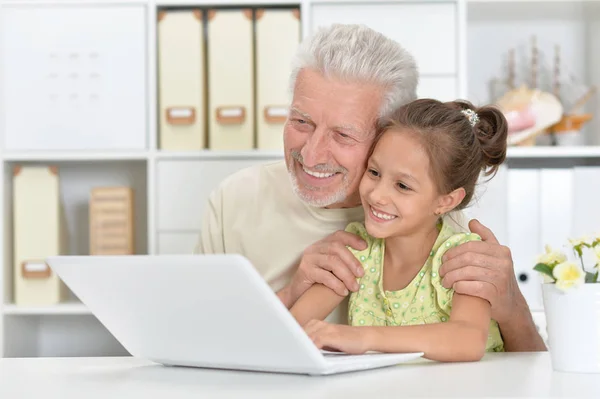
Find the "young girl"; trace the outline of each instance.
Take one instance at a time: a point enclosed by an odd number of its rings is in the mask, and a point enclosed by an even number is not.
[[[496,322],[490,319],[490,303],[481,298],[459,294],[443,287],[439,273],[442,256],[450,248],[472,240],[481,240],[476,234],[455,232],[449,222],[448,212],[466,207],[472,199],[476,183],[482,171],[493,176],[506,155],[507,123],[500,111],[490,107],[474,108],[470,103],[459,101],[445,103],[429,99],[420,99],[400,108],[386,125],[381,126],[359,189],[365,213],[365,223],[350,223],[345,229],[362,237],[369,244],[366,250],[350,249],[362,263],[365,273],[359,280],[360,290],[350,295],[348,314],[349,326],[328,324],[322,320],[345,299],[323,285],[315,285],[304,294],[292,308],[291,312],[319,348],[358,354],[368,351],[391,352],[424,352],[424,357],[440,361],[475,361],[481,359],[485,351],[504,351],[503,342]]]

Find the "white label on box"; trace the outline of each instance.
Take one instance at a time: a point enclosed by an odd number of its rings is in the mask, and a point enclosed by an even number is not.
[[[190,118],[192,115],[192,110],[189,108],[173,108],[169,110],[169,113],[170,117],[175,118]]]
[[[270,117],[287,117],[288,115],[288,109],[284,107],[267,107],[267,115]]]
[[[27,262],[24,267],[24,269],[28,272],[43,272],[47,270],[47,266],[46,263],[41,262]]]
[[[243,111],[241,107],[235,107],[237,108],[233,108],[221,109],[220,112],[221,117],[239,117],[243,116]]]

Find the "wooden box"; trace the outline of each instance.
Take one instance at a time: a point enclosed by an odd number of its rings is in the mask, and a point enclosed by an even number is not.
[[[95,187],[91,192],[89,208],[90,222],[90,255],[131,255],[135,253],[134,242],[134,216],[133,203],[134,195],[133,190],[129,187]]]

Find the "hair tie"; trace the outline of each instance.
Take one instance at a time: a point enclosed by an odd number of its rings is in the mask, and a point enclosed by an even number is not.
[[[470,123],[473,128],[479,121],[479,118],[476,112],[470,109],[464,109],[460,111],[466,116]]]

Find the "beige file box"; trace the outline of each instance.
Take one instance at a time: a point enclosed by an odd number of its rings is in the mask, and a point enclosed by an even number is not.
[[[91,190],[89,210],[90,220],[90,255],[131,255],[135,253],[134,242],[134,214],[133,203],[134,195],[133,190],[129,187],[97,187]]]
[[[40,306],[57,304],[68,297],[68,289],[45,262],[46,257],[65,254],[64,224],[60,196],[58,169],[52,166],[16,166],[14,170],[13,183],[13,220],[14,266],[13,270],[14,282],[14,301],[16,305],[31,306]]]
[[[253,30],[252,11],[248,9],[226,10],[208,10],[208,50],[209,102],[209,148],[215,150],[245,150],[254,148],[254,93],[253,76],[254,72],[253,61]]]
[[[176,151],[197,150],[205,148],[206,144],[204,61],[203,19],[201,10],[189,11],[159,11],[158,16],[158,87],[160,121],[159,132],[159,149]]]
[[[289,73],[292,59],[301,39],[300,28],[300,14],[298,9],[286,10],[270,10],[258,9],[256,13],[256,56],[257,80],[256,84],[257,96],[257,145],[258,149],[279,150],[283,149],[283,128],[287,118],[290,98],[289,87]]]

